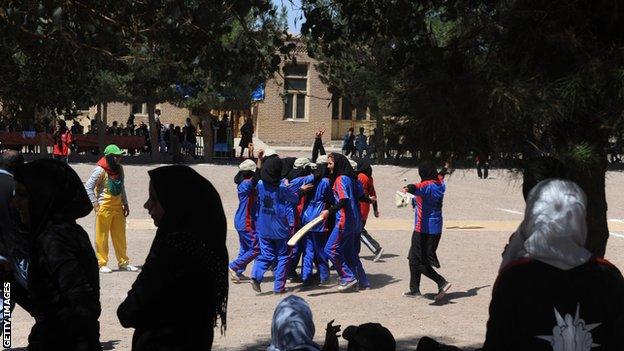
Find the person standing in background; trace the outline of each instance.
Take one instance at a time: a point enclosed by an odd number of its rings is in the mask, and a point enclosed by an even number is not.
[[[59,160],[63,162],[68,163],[68,158],[71,152],[70,147],[73,142],[73,136],[71,132],[67,127],[65,120],[59,120],[57,129],[53,135],[54,142],[53,153],[53,158]]]
[[[348,131],[345,135],[343,139],[343,143],[342,148],[344,156],[348,156],[354,154],[355,150],[354,140],[355,138],[354,133],[354,129],[350,127]]]
[[[364,128],[360,126],[359,130],[359,134],[356,136],[355,141],[355,146],[357,151],[357,155],[359,158],[363,158],[364,156],[365,151],[367,151],[367,138],[365,134],[364,133]]]
[[[190,118],[187,118],[185,124],[183,128],[183,134],[182,136],[183,146],[187,154],[195,157],[196,142],[196,137],[197,131],[195,127],[192,123]]]
[[[113,271],[107,266],[108,260],[108,235],[110,234],[120,270],[127,271],[139,271],[136,267],[129,264],[129,260],[126,254],[126,218],[130,213],[125,189],[123,168],[120,163],[124,154],[118,146],[112,144],[105,147],[104,156],[98,162],[96,167],[85,186],[88,195],[96,214],[96,229],[95,241],[96,251],[100,273],[109,273]]]
[[[253,159],[253,147],[249,147],[253,142],[253,138],[254,128],[253,123],[251,117],[247,117],[243,125],[240,130],[241,134],[241,139],[239,145],[241,151],[240,158],[243,158],[244,149],[248,147],[248,157]]]
[[[489,166],[489,158],[487,154],[483,153],[479,153],[476,157],[475,162],[476,160],[476,165],[478,177],[481,179],[486,179],[488,178]]]

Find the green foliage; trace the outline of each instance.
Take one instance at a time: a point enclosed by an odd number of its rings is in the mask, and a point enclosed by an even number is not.
[[[63,1],[31,2],[6,1],[0,7],[0,100],[5,107],[16,111],[48,108],[58,112],[70,109],[77,103],[82,105],[117,100],[132,102],[153,102],[172,101],[192,105],[211,103],[215,95],[243,96],[277,69],[280,59],[277,53],[282,44],[282,28],[279,23],[277,11],[268,0],[230,0],[226,1],[204,0],[157,1],[103,0],[72,2]],[[197,98],[187,102],[174,90],[177,84],[201,89]]]
[[[311,53],[322,60],[321,71],[326,81],[342,94],[360,98],[370,105],[378,106],[388,121],[386,133],[403,140],[405,149],[427,153],[442,152],[460,155],[475,151],[515,158],[519,154],[530,156],[538,152],[564,156],[575,149],[579,160],[601,159],[609,136],[622,132],[624,107],[623,91],[624,45],[624,9],[616,0],[603,0],[588,2],[521,0],[492,1],[444,0],[419,1],[395,0],[388,1],[304,0],[307,20],[301,30],[308,40]]]

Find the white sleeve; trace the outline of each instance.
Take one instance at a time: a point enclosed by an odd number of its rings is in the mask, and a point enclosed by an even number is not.
[[[101,176],[103,171],[105,170],[101,167],[97,166],[94,170],[87,182],[86,181],[85,188],[86,190],[91,203],[95,203],[98,201],[97,196],[95,192],[95,189]]]

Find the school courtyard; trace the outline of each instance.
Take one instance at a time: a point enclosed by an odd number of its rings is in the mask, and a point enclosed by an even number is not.
[[[481,346],[484,339],[490,298],[500,262],[500,255],[509,237],[521,220],[524,207],[520,178],[506,171],[492,171],[491,179],[479,180],[473,170],[458,170],[448,177],[444,209],[444,230],[438,253],[442,266],[439,272],[454,284],[446,301],[436,306],[431,298],[436,288],[430,280],[423,279],[422,291],[431,299],[408,299],[400,296],[407,288],[409,277],[406,257],[409,246],[414,214],[411,208],[397,209],[394,204],[395,191],[403,187],[404,180],[418,181],[417,169],[392,166],[375,166],[373,173],[379,201],[381,218],[369,218],[368,231],[384,246],[385,254],[379,262],[373,263],[371,255],[363,245],[361,256],[372,285],[372,290],[339,294],[335,286],[304,289],[299,285],[290,285],[292,292],[306,299],[312,307],[316,328],[315,340],[322,345],[327,322],[333,320],[344,328],[368,322],[379,322],[390,330],[397,341],[397,350],[414,350],[421,336],[432,336],[443,342],[470,348]],[[270,272],[262,287],[264,293],[257,295],[248,284],[231,284],[228,308],[228,326],[226,334],[222,336],[215,330],[214,350],[265,350],[269,344],[272,314],[277,302],[284,297],[272,295],[272,277]],[[146,172],[156,166],[125,166],[126,184],[131,210],[127,225],[128,253],[132,264],[142,265],[156,231],[143,205],[147,198],[149,177]],[[133,329],[122,329],[115,312],[138,273],[116,272],[101,275],[101,340],[105,350],[130,350]],[[607,177],[608,218],[611,232],[606,257],[620,269],[624,270],[624,181],[624,173],[610,172]],[[237,256],[238,238],[232,222],[237,203],[236,189],[232,179],[238,169],[234,166],[202,165],[192,166],[212,182],[219,191],[228,217],[228,245],[230,257]],[[13,348],[24,350],[33,319],[18,306],[13,313]],[[160,312],[176,319],[176,300],[164,300]],[[73,164],[75,170],[86,182],[94,164]],[[92,214],[80,221],[93,240],[95,218]],[[110,267],[116,270],[116,261],[111,244]],[[206,233],[210,236],[211,224],[206,222]],[[341,338],[341,346],[346,350],[346,342]]]

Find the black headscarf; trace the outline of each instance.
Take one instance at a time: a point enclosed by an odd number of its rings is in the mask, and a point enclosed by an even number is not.
[[[296,158],[292,157],[281,158],[282,164],[281,178],[288,178],[288,176],[293,169]]]
[[[339,153],[332,153],[328,156],[334,160],[333,178],[335,179],[343,175],[352,178],[356,178],[356,174],[347,157]]]
[[[72,222],[89,214],[93,208],[81,179],[71,167],[65,163],[51,159],[40,159],[20,166],[16,169],[14,177],[17,182],[21,183],[26,187],[29,198],[30,224],[30,232],[33,239],[40,235],[49,222]]]
[[[243,180],[256,177],[255,176],[255,172],[253,171],[248,170],[246,171],[240,171],[235,175],[234,179],[234,183],[237,185],[239,185]]]
[[[317,164],[317,169],[314,171],[315,181],[318,182],[324,178],[329,178],[330,176],[327,164]]]
[[[359,173],[363,173],[367,175],[368,177],[372,177],[372,167],[369,161],[365,160],[366,159],[358,158],[355,157],[351,159],[353,160],[357,163],[357,167],[356,172]]]
[[[301,177],[309,176],[307,175],[311,174],[312,169],[308,166],[302,169],[300,168],[292,168],[286,177],[289,181]]]
[[[157,233],[180,232],[188,233],[207,245],[208,249],[217,257],[218,267],[204,267],[209,271],[213,273],[215,281],[215,321],[220,316],[223,329],[226,323],[226,316],[228,289],[227,270],[228,255],[225,243],[227,230],[226,218],[220,197],[213,185],[205,178],[189,167],[180,165],[159,167],[149,172],[150,180],[159,202],[165,212]]]
[[[421,177],[422,181],[433,180],[437,180],[438,178],[438,172],[436,167],[432,162],[428,161],[424,161],[419,164],[418,171],[420,177]]]
[[[275,186],[279,186],[282,178],[282,160],[277,156],[271,156],[264,159],[261,170],[260,175],[260,179],[265,183],[270,184]]]
[[[58,146],[58,147],[62,148],[63,144],[61,136],[66,133],[68,129],[65,121],[63,120],[59,120],[59,124],[58,128],[53,135],[55,142]]]

